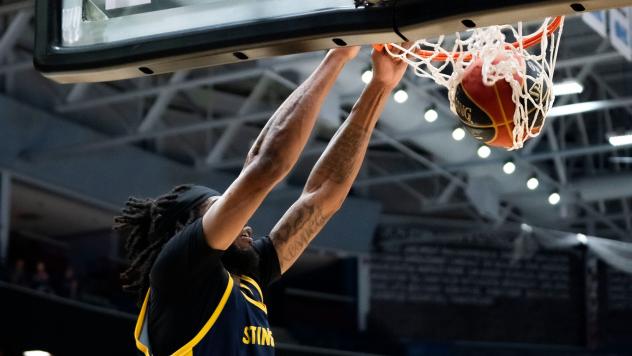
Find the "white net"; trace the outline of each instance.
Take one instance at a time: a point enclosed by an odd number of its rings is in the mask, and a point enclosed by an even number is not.
[[[475,63],[481,65],[481,74],[484,84],[490,86],[501,80],[507,81],[512,89],[512,100],[516,106],[513,115],[513,145],[510,149],[521,149],[526,140],[539,134],[548,110],[552,107],[554,98],[552,81],[563,24],[563,18],[547,18],[535,34],[527,37],[523,36],[523,24],[494,26],[469,30],[463,35],[457,32],[454,40],[447,41],[444,35],[433,41],[424,39],[416,41],[409,49],[393,43],[385,47],[388,53],[409,63],[417,76],[433,79],[438,84],[447,88],[452,112],[458,115],[455,100],[457,88],[468,68]],[[514,40],[516,42],[508,42],[508,38]]]

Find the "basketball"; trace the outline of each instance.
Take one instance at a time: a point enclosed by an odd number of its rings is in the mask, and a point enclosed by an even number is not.
[[[457,87],[454,100],[455,108],[461,122],[468,132],[476,139],[490,146],[508,149],[513,147],[513,135],[514,125],[513,118],[516,107],[512,99],[512,88],[507,80],[500,80],[491,86],[486,85],[483,80],[482,73],[483,59],[478,59],[467,68],[460,83]],[[537,78],[541,75],[538,66],[530,60],[526,60],[526,67],[528,91],[536,102],[540,101],[540,86],[529,78]],[[544,118],[542,114],[528,103],[526,110],[529,114],[529,125],[535,122],[532,133],[536,134],[540,131]],[[524,79],[515,73],[514,78],[522,85]],[[544,93],[548,93],[548,88],[544,86]]]

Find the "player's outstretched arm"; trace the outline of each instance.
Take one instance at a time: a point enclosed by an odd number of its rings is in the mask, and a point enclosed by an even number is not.
[[[272,230],[270,235],[278,256],[282,273],[287,271],[325,224],[342,205],[362,164],[372,132],[392,91],[404,74],[406,67],[404,62],[392,59],[388,54],[374,51],[372,55],[374,76],[361,95],[347,119],[338,130],[321,156],[310,174],[301,196],[290,208]]]
[[[314,73],[289,96],[267,123],[250,150],[240,175],[210,207],[203,216],[203,227],[207,242],[211,248],[226,250],[233,242],[249,219],[275,185],[285,177],[295,164],[311,133],[323,102],[345,64],[357,55],[358,47],[331,50]]]

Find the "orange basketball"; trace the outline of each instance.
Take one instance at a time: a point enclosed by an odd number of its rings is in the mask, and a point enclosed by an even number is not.
[[[457,113],[466,130],[475,138],[490,146],[500,147],[508,149],[513,147],[513,131],[514,127],[513,116],[516,107],[512,99],[512,89],[508,81],[502,80],[497,81],[494,85],[488,86],[483,83],[482,72],[483,59],[478,59],[467,68],[461,82],[457,87],[454,100]],[[543,120],[543,116],[538,111],[528,107],[529,117],[529,124],[536,120],[532,134],[540,131]],[[540,72],[536,64],[527,62],[527,74],[535,78],[539,77]],[[535,97],[540,95],[540,89],[528,78],[527,83],[530,88],[529,93]],[[514,78],[522,83],[523,79],[516,74]]]

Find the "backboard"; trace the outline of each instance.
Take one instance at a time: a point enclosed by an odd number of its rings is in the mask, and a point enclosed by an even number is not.
[[[584,1],[552,0],[514,0],[508,8],[506,0],[469,1],[465,0],[453,0],[448,7],[442,1],[430,0],[299,0],[36,0],[36,31],[35,66],[46,76],[61,83],[109,81],[170,72],[183,69],[223,64],[274,56],[318,50],[341,46],[391,42],[430,37],[463,30],[473,27],[538,19],[549,16],[631,5],[632,0]]]

